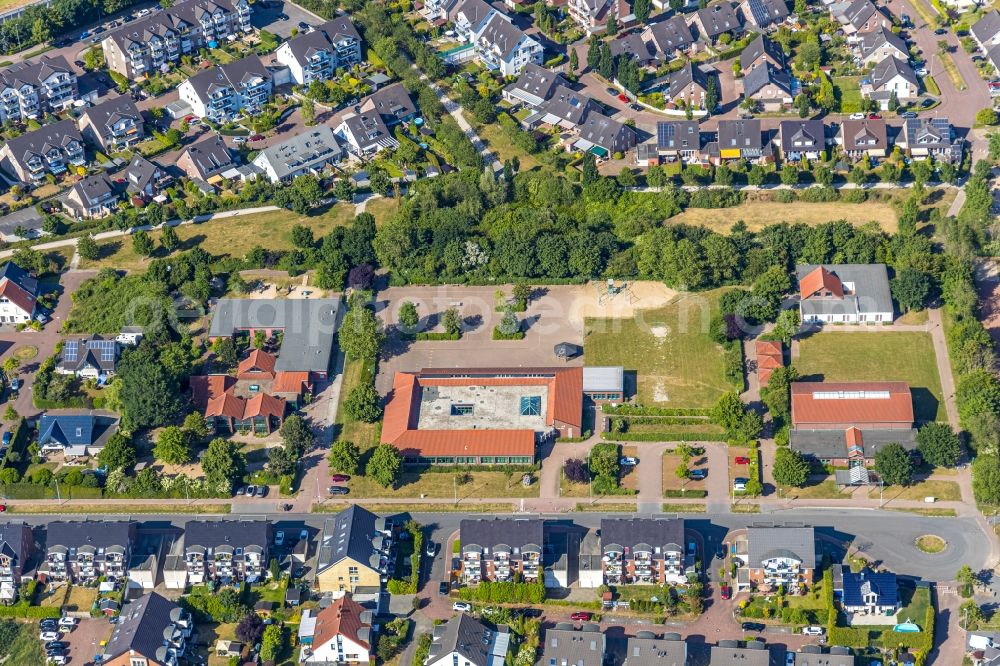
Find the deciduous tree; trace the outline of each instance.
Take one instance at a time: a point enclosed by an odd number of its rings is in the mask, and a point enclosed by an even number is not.
[[[875,468],[882,480],[887,485],[908,486],[911,482],[915,467],[909,452],[897,443],[888,443],[876,452],[875,461]]]

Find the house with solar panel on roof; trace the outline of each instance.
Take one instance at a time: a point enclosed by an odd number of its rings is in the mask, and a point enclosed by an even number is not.
[[[118,343],[114,340],[107,340],[95,335],[89,338],[66,340],[55,371],[60,374],[73,375],[78,377],[104,380],[115,374],[119,353]]]
[[[834,600],[839,602],[846,613],[868,615],[894,615],[900,606],[896,574],[888,571],[875,571],[866,567],[855,573],[849,568],[839,564],[832,565]]]
[[[38,427],[38,443],[42,453],[60,452],[69,457],[79,457],[97,454],[104,446],[116,429],[117,420],[109,416],[101,416],[89,413],[75,414],[62,413],[58,414],[47,413],[40,416]]]

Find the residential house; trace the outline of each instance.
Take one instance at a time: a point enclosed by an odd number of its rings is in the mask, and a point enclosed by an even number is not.
[[[892,32],[888,27],[880,26],[875,30],[858,34],[855,48],[861,60],[863,65],[874,65],[890,57],[894,57],[903,62],[909,62],[909,51],[903,38]]]
[[[359,157],[366,157],[377,153],[384,149],[394,149],[400,144],[388,128],[379,113],[353,113],[344,117],[335,130],[336,135],[345,141],[349,147],[350,151]]]
[[[139,197],[143,202],[147,202],[158,196],[165,185],[171,180],[165,169],[136,153],[132,158],[126,169],[126,192],[133,197]]]
[[[657,135],[656,146],[658,153],[671,163],[680,160],[685,163],[700,160],[702,154],[701,147],[701,136],[698,121],[658,121],[657,126]]]
[[[849,648],[838,646],[831,646],[826,653],[821,645],[804,645],[795,655],[795,666],[855,666],[856,662],[854,657]]]
[[[838,18],[842,25],[844,31],[848,36],[856,33],[873,31],[880,27],[891,28],[891,21],[886,15],[880,12],[870,0],[854,0]]]
[[[210,42],[221,42],[254,31],[250,21],[251,8],[247,0],[183,0],[166,9],[154,12],[109,33],[101,43],[108,69],[124,76],[130,80],[136,80],[165,71],[178,62],[182,55],[196,53],[201,49],[208,48]]]
[[[64,57],[60,56],[44,56],[34,61],[25,61],[11,65],[0,71],[0,122],[22,122],[32,119],[36,119],[48,112],[62,110],[77,100],[79,96],[77,76]]]
[[[118,208],[119,198],[113,185],[103,173],[98,175],[88,176],[75,183],[62,201],[64,209],[72,215],[76,220],[102,218],[113,213]]]
[[[204,182],[221,179],[221,173],[237,165],[221,136],[213,134],[187,147],[178,158],[176,164],[189,178]]]
[[[115,582],[125,578],[136,531],[136,523],[129,521],[86,521],[71,522],[57,521],[48,523],[46,531],[46,549],[45,560],[39,568],[39,574],[47,580],[77,584],[92,584],[99,578]]]
[[[991,48],[986,54],[987,59],[993,67],[995,72],[1000,76],[1000,44]],[[989,89],[992,97],[1000,96],[1000,88],[996,82],[991,82]]]
[[[811,161],[822,159],[825,155],[825,128],[823,122],[817,119],[809,120],[783,120],[779,125],[780,146],[782,158],[786,161],[798,161],[804,158]]]
[[[622,519],[601,519],[602,560],[604,569],[604,582],[608,585],[640,584],[645,585],[669,585],[686,584],[689,568],[693,570],[694,562],[686,563],[684,551],[684,519],[662,519],[622,518]]]
[[[122,608],[107,643],[98,648],[101,658],[100,663],[106,666],[177,666],[186,655],[189,641],[194,631],[194,622],[190,612],[153,591],[129,602]]]
[[[765,387],[769,384],[769,380],[771,376],[776,369],[784,366],[784,360],[783,345],[781,341],[777,340],[762,340],[758,338],[755,342],[755,347],[756,363],[758,382],[761,388]]]
[[[833,567],[833,579],[834,599],[840,602],[842,608],[846,613],[868,615],[894,615],[899,608],[900,604],[896,574],[888,571],[874,571],[867,567],[856,573],[849,568],[836,563]]]
[[[809,459],[839,467],[858,468],[872,467],[878,450],[887,444],[896,443],[911,451],[916,449],[916,434],[911,390],[904,382],[793,382],[791,390],[792,413],[791,448]]]
[[[760,66],[748,71],[743,79],[744,99],[754,99],[764,111],[780,111],[791,106],[793,101],[792,82],[787,70],[776,68],[767,61]]]
[[[569,0],[566,6],[570,17],[589,35],[606,32],[609,16],[614,16],[616,25],[620,28],[635,20],[629,0]]]
[[[994,8],[989,11],[978,21],[972,26],[970,31],[972,36],[984,54],[991,51],[994,47],[1000,45],[1000,11]]]
[[[743,31],[743,26],[734,5],[726,0],[698,10],[693,16],[691,25],[697,28],[700,37],[707,42],[713,43],[723,34],[727,33],[734,35]]]
[[[690,107],[694,109],[701,109],[705,107],[708,88],[708,75],[699,67],[688,61],[679,71],[670,76],[669,85],[664,91],[665,100],[682,107]]]
[[[493,628],[467,614],[461,613],[442,624],[436,625],[433,631],[433,639],[425,666],[452,666],[457,663],[463,666],[497,666],[506,663],[507,655],[511,648],[509,631],[505,626]]]
[[[591,112],[599,113],[601,107],[589,97],[566,86],[560,85],[554,90],[549,98],[538,106],[536,112],[524,118],[521,122],[527,128],[532,129],[540,125],[546,125],[567,130],[573,130],[580,126]]]
[[[915,101],[918,94],[918,81],[915,73],[908,63],[893,56],[889,56],[876,64],[869,77],[861,82],[861,93],[863,98],[874,100],[878,102],[882,110],[887,110],[890,105],[892,96],[895,95],[897,102],[901,105]]]
[[[326,168],[340,162],[344,155],[343,149],[340,145],[334,132],[329,126],[320,124],[313,127],[306,127],[305,131],[278,144],[269,146],[260,151],[252,163],[261,169],[272,183],[289,182],[301,175],[322,173]]]
[[[589,113],[578,127],[576,138],[571,140],[572,149],[580,151],[590,151],[600,160],[608,159],[618,154],[622,154],[637,144],[636,134],[633,128],[599,113]]]
[[[314,27],[310,31],[301,33],[282,44],[277,50],[275,56],[276,61],[288,67],[294,84],[308,86],[314,81],[326,81],[331,79],[338,68],[346,68],[361,61],[361,35],[349,17],[341,16]]]
[[[557,623],[554,628],[544,629],[541,664],[546,665],[603,666],[606,655],[606,638],[597,624],[588,624],[578,629],[569,623]]]
[[[42,453],[59,452],[68,458],[86,456],[93,456],[99,453],[115,430],[117,423],[114,417],[100,416],[89,413],[65,413],[55,414],[45,413],[40,416],[38,427],[38,443]]]
[[[177,567],[181,570],[173,573],[186,579],[186,584],[195,585],[210,582],[226,585],[242,582],[255,583],[265,580],[268,574],[269,552],[272,528],[270,522],[265,520],[191,520],[184,523],[183,558],[168,561],[165,569]]]
[[[652,43],[644,40],[641,33],[632,31],[614,38],[609,44],[610,52],[613,58],[627,57],[635,60],[640,67],[654,68],[662,61]]]
[[[760,120],[754,119],[742,119],[740,120],[720,120],[718,124],[718,140],[716,145],[707,147],[712,158],[716,161],[731,159],[743,159],[753,161],[757,161],[771,156],[769,147],[764,143]]]
[[[344,594],[314,615],[308,609],[303,612],[303,624],[312,628],[312,634],[303,638],[299,662],[306,664],[347,664],[368,663],[374,661],[374,644],[373,613],[353,599],[350,594]]]
[[[639,631],[636,635],[627,637],[625,656],[622,666],[688,666],[688,653],[686,641],[679,634],[670,632],[658,637],[655,633],[648,631]]]
[[[540,42],[526,34],[514,25],[505,14],[496,13],[489,19],[481,30],[475,34],[474,43],[478,59],[487,69],[497,71],[504,77],[517,76],[528,63],[542,64],[543,48]]]
[[[709,666],[730,666],[734,664],[741,666],[775,666],[770,656],[770,652],[767,645],[760,641],[747,641],[745,645],[741,646],[739,641],[731,640],[722,640],[716,645],[712,646],[711,650]]]
[[[681,15],[675,15],[668,19],[649,24],[643,29],[641,36],[643,40],[652,46],[660,61],[667,62],[675,57],[688,52],[695,46],[695,40],[691,28]]]
[[[966,655],[974,666],[1000,666],[1000,634],[993,632],[967,632]]]
[[[778,69],[784,69],[786,65],[785,55],[780,45],[763,35],[760,35],[744,48],[740,55],[740,65],[743,75],[756,68],[768,64]]]
[[[69,339],[65,341],[60,357],[55,369],[58,374],[70,374],[79,377],[97,379],[109,377],[115,373],[120,351],[117,343],[114,339],[107,340],[99,336],[95,335],[89,338]]]
[[[142,116],[129,95],[123,95],[94,106],[84,109],[78,120],[78,126],[83,137],[101,150],[108,152],[120,152],[140,142],[144,137],[144,128]]]
[[[746,589],[754,587],[762,592],[776,589],[779,585],[794,593],[802,586],[811,587],[817,562],[814,531],[812,527],[793,527],[777,526],[771,527],[749,526],[747,530],[746,541],[747,554],[744,567],[737,574],[737,589]]]
[[[401,83],[395,83],[380,89],[363,99],[360,104],[360,113],[364,114],[373,113],[379,114],[386,125],[390,127],[402,122],[407,122],[417,116],[417,108],[405,86]]]
[[[65,119],[42,127],[6,141],[0,148],[0,167],[15,180],[25,184],[34,184],[43,179],[48,172],[57,176],[66,172],[70,166],[82,166],[86,164],[86,159],[83,139],[73,120]]]
[[[921,159],[932,158],[937,161],[944,161],[959,165],[962,159],[964,140],[956,136],[952,125],[947,117],[923,117],[906,119],[903,127],[897,139],[897,145],[907,151],[910,156],[915,159]]]
[[[208,336],[212,340],[246,331],[252,338],[257,330],[264,331],[267,337],[282,332],[280,349],[274,367],[274,372],[307,372],[311,383],[328,378],[332,356],[333,337],[339,325],[339,299],[335,298],[311,299],[220,299],[215,306]]]
[[[315,580],[315,586],[322,593],[356,593],[363,590],[379,590],[383,581],[387,580],[389,568],[394,559],[390,560],[390,553],[394,553],[393,530],[391,522],[377,516],[358,505],[352,505],[336,515],[325,520],[318,547]]]
[[[848,157],[857,160],[866,155],[872,158],[880,158],[888,155],[889,147],[886,121],[881,118],[874,119],[866,118],[858,120],[845,119],[835,139],[837,144],[841,146]]]
[[[475,42],[475,35],[479,33],[489,20],[496,14],[501,12],[493,6],[483,0],[461,0],[451,6],[447,11],[447,19],[453,25],[458,37],[464,41],[471,43]]]
[[[38,281],[26,271],[12,261],[7,261],[0,269],[0,324],[4,323],[17,324],[31,321],[36,311],[39,291]]]
[[[890,323],[893,319],[893,308],[886,267],[882,264],[833,264],[817,266],[811,265],[797,265],[796,271],[799,284],[801,321],[805,323]]]
[[[23,522],[10,521],[0,524],[0,603],[11,604],[17,601],[19,588],[23,577],[27,576],[36,552],[35,540],[30,526]]]
[[[140,326],[123,326],[115,340],[121,346],[129,346],[133,347],[137,346],[144,336],[144,327]]]
[[[790,13],[784,0],[743,0],[740,7],[747,24],[758,30],[764,30],[775,28],[784,22]]]
[[[551,98],[555,90],[560,86],[568,86],[568,83],[561,73],[550,70],[534,63],[528,63],[517,79],[503,88],[502,95],[503,99],[513,105],[523,105],[530,108],[534,108]]]
[[[187,102],[191,107],[194,116],[207,118],[215,122],[227,122],[241,115],[258,113],[271,98],[273,87],[273,75],[255,54],[242,59],[201,71],[183,82],[178,88],[180,100]]]
[[[517,574],[527,581],[540,580],[542,575],[542,561],[544,524],[542,520],[534,519],[467,519],[460,522],[461,559],[460,564],[462,582],[468,585],[475,585],[482,581],[499,582],[512,581]]]

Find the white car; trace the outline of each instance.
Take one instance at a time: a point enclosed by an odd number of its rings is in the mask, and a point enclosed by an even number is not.
[[[786,657],[785,666],[794,666],[795,662],[795,653],[791,652],[787,652]]]
[[[619,463],[623,466],[634,466],[638,464],[638,459],[634,457],[621,457]]]
[[[62,665],[66,664],[68,661],[68,657],[65,655],[54,655],[49,657],[48,658],[48,662],[53,664]]]
[[[41,631],[39,637],[40,640],[46,642],[58,640],[60,636],[59,632],[55,631]]]
[[[465,602],[459,601],[453,603],[453,611],[460,612],[472,612],[472,604]]]
[[[277,547],[283,545],[285,535],[283,531],[276,532],[274,542]]]
[[[927,76],[929,73],[927,69],[922,67],[917,69],[916,68],[915,73],[919,76]]]
[[[802,629],[802,634],[809,636],[821,636],[826,632],[822,626],[813,625],[811,626],[807,626]]]
[[[64,628],[71,629],[75,627],[78,621],[77,619],[72,617],[65,616],[59,619],[58,624],[60,628]]]
[[[864,120],[865,118],[866,117],[864,113],[852,113],[849,117],[849,119],[854,120]]]

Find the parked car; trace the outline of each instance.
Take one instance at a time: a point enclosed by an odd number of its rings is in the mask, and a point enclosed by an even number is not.
[[[460,612],[472,612],[472,605],[467,602],[458,601],[453,603],[453,611]]]
[[[688,557],[696,557],[697,549],[696,545],[694,541],[689,541],[687,545],[687,553]]]
[[[934,34],[939,36],[947,34],[947,30],[943,28],[939,28],[934,31]]]
[[[432,541],[428,540],[425,550],[427,556],[432,557],[436,554],[436,544]]]
[[[241,486],[237,489],[236,494],[236,496],[243,496],[247,493],[247,489],[245,486]]]
[[[739,456],[735,458],[735,464],[740,465],[750,465],[750,458],[745,456]]]
[[[618,96],[619,92],[618,90],[612,87],[609,87],[605,89],[609,95],[616,97]]]
[[[866,117],[864,113],[853,113],[848,117],[852,120],[862,120]]]
[[[45,644],[45,650],[58,649],[66,649],[70,646],[65,641],[51,641]]]
[[[60,636],[58,632],[53,630],[44,630],[40,632],[40,640],[48,642],[49,641],[59,640]]]
[[[68,661],[68,656],[64,654],[60,654],[47,657],[48,661],[53,664],[60,666],[65,665]]]
[[[619,463],[623,466],[634,466],[638,464],[638,459],[634,457],[621,457]]]
[[[542,610],[535,608],[526,608],[521,611],[521,615],[526,618],[534,618],[542,616]]]
[[[266,497],[269,491],[269,486],[265,485],[259,485],[257,488],[257,497]]]
[[[303,21],[298,22],[298,28],[302,31],[309,31],[311,27],[310,25]]]
[[[707,469],[694,469],[689,472],[689,478],[693,480],[704,480],[707,476]]]
[[[731,599],[732,595],[732,588],[724,583],[720,588],[720,594],[722,599],[727,600]]]
[[[0,442],[0,446],[4,448],[8,447],[11,441],[12,437],[12,432],[8,431],[3,434],[2,438],[2,442]]]
[[[911,20],[909,16],[910,15],[903,13],[905,14],[901,14],[901,23],[904,27],[906,26],[910,26],[911,24]]]
[[[786,652],[786,657],[785,666],[794,666],[795,662],[795,652]]]
[[[281,13],[277,15],[277,20],[282,21],[286,21],[290,18],[286,15],[287,14]]]
[[[350,480],[350,475],[342,474],[333,474],[331,478],[333,482],[346,482]]]
[[[284,531],[279,530],[275,533],[274,542],[276,546],[281,546],[284,542],[285,535]]]
[[[917,113],[911,111],[907,111],[900,114],[900,118],[907,119],[915,118],[917,117]]]
[[[724,543],[719,545],[716,552],[716,558],[720,559],[724,559],[727,554],[727,548]]]
[[[248,485],[246,488],[246,496],[249,497],[254,497],[256,494],[256,486],[254,485]]]
[[[76,66],[82,69],[86,67],[84,62],[79,60],[76,60],[72,63]]]
[[[801,634],[809,636],[821,636],[826,632],[822,626],[814,625],[803,627]]]
[[[449,582],[443,581],[439,584],[439,588],[438,590],[439,594],[444,595],[448,595],[450,591],[450,587]]]
[[[62,616],[59,621],[58,624],[60,628],[66,628],[71,629],[75,627],[78,621],[76,618],[66,616]]]
[[[574,621],[589,621],[591,617],[591,613],[587,612],[578,611],[571,614],[570,619]]]
[[[629,103],[628,108],[634,111],[642,111],[643,107],[636,103]]]
[[[21,383],[18,378],[13,378],[11,381],[11,390],[15,393],[19,392],[20,387]]]
[[[745,491],[749,480],[750,479],[739,477],[733,479],[733,491]]]
[[[247,142],[247,141],[246,137],[245,137],[238,136],[233,138],[233,142],[236,144],[243,144]]]
[[[927,76],[929,75],[929,71],[924,67],[920,67],[915,70],[915,73],[919,76]]]
[[[880,114],[876,113],[871,113],[868,115],[868,119],[880,119],[882,118]]]
[[[254,142],[260,141],[264,140],[264,136],[260,134],[255,134],[248,137],[249,141]]]
[[[741,625],[741,630],[746,631],[763,632],[765,628],[765,624],[754,622],[743,622]]]
[[[331,495],[345,495],[349,494],[349,490],[347,487],[339,486],[330,486],[328,489],[328,493]]]
[[[628,97],[623,93],[622,93],[617,96],[619,101],[626,103],[628,102]]]

